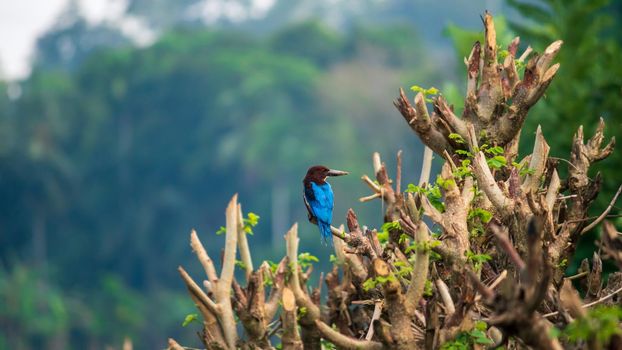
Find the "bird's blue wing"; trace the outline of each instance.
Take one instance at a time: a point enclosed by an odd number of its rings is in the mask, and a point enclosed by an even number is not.
[[[326,183],[319,185],[312,182],[311,185],[311,189],[313,192],[313,198],[308,198],[311,196],[307,196],[307,199],[315,217],[322,222],[330,225],[332,221],[332,215],[334,200],[333,193],[330,184]]]

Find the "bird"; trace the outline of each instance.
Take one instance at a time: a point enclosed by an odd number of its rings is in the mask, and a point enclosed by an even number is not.
[[[335,170],[321,165],[317,165],[309,168],[306,175],[303,180],[304,189],[303,190],[303,199],[308,212],[308,218],[310,222],[318,226],[324,243],[328,241],[332,244],[331,233],[332,214],[334,203],[334,197],[332,189],[330,185],[326,180],[329,176],[341,176],[349,174],[345,171]]]

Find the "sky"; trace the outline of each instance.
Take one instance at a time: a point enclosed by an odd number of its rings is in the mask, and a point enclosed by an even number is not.
[[[0,78],[11,80],[26,78],[30,71],[30,64],[37,38],[53,26],[59,15],[68,4],[70,0],[0,0]],[[80,12],[90,24],[98,24],[104,22],[114,23],[116,27],[140,44],[147,44],[155,38],[155,34],[149,31],[146,25],[137,18],[124,15],[128,0],[76,0],[79,7]]]
[[[53,26],[60,13],[69,4],[69,0],[0,0],[0,80],[14,80],[26,78],[30,71],[30,64],[37,38]],[[75,0],[79,7],[80,12],[90,24],[111,23],[139,45],[147,45],[155,39],[156,35],[141,19],[126,15],[127,0]],[[207,23],[215,16],[233,16],[237,13],[241,13],[235,6],[234,2],[219,0],[205,0],[197,3],[196,9]],[[274,4],[275,0],[253,0],[252,7],[247,15],[251,17],[260,17]]]
[[[12,79],[25,77],[29,71],[29,61],[34,48],[36,38],[53,25],[54,21],[69,0],[21,0],[17,1],[3,0],[0,3],[0,73],[3,78]]]

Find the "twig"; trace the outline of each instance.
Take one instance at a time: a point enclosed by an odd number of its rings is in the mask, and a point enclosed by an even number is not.
[[[528,46],[527,48],[519,58],[520,59],[516,60],[522,62],[526,60],[526,59],[533,50],[531,46]]]
[[[242,263],[244,264],[246,281],[248,282],[253,271],[254,270],[250,250],[248,244],[246,233],[244,230],[243,212],[242,214],[241,204],[238,204],[238,237],[237,235],[238,243],[238,247]]]
[[[621,287],[609,294],[595,301],[582,305],[583,308],[588,308],[592,306],[596,305],[607,300],[611,298],[622,291],[622,287]],[[549,313],[542,315],[546,318],[558,315],[560,311],[557,311]]]
[[[178,270],[190,292],[194,294],[213,314],[219,316],[222,314],[221,307],[212,301],[192,278],[188,274],[183,267],[179,266]]]
[[[519,271],[523,270],[527,267],[525,263],[509,240],[506,232],[502,232],[501,228],[495,224],[491,224],[490,228],[495,237],[500,247],[508,256],[512,261]]]
[[[323,336],[332,342],[339,347],[345,349],[375,350],[381,350],[385,348],[382,343],[374,341],[362,340],[354,339],[340,333],[329,326],[325,323],[318,319],[315,322],[318,329]]]
[[[402,162],[402,150],[397,151],[397,160],[396,179],[396,183],[395,192],[400,194],[401,184]]]
[[[618,197],[622,191],[622,184],[618,189],[608,206],[602,214],[595,220],[590,224],[583,229],[581,233],[582,234],[584,234],[593,228],[601,222],[608,214],[611,210],[617,200]]]
[[[578,195],[574,194],[570,195],[569,195],[557,197],[556,201],[557,200],[559,201],[561,200],[570,199],[578,197]]]
[[[374,322],[379,319],[381,315],[384,302],[382,300],[380,301],[375,303],[374,311],[373,312],[368,331],[365,337],[365,339],[369,341],[373,338],[374,332]]]
[[[572,280],[581,278],[588,275],[589,273],[589,271],[586,271],[579,273],[575,275],[567,277],[564,279]]]
[[[168,350],[183,350],[185,349],[172,338],[169,338],[168,341]]]
[[[351,302],[351,304],[356,305],[374,305],[384,300],[382,299],[370,299],[368,300],[356,300]]]
[[[204,268],[207,276],[210,283],[215,283],[218,279],[216,271],[213,262],[210,258],[201,242],[198,237],[197,232],[193,229],[191,232],[191,238],[190,238],[192,250],[194,251],[198,259]]]
[[[377,184],[366,175],[363,175],[361,178],[374,192],[379,193],[381,190],[380,186]]]
[[[371,201],[382,196],[380,192],[378,192],[369,196],[363,197],[362,197],[358,200],[361,202],[366,202]]]
[[[506,278],[508,273],[507,270],[503,270],[491,284],[487,287],[491,289],[491,290],[495,288]],[[475,298],[475,301],[477,301],[481,300],[482,297],[481,294],[477,294]]]
[[[436,284],[446,309],[447,316],[451,315],[456,312],[455,311],[455,306],[448,289],[448,287],[445,283],[445,282],[440,279],[436,279]]]
[[[565,221],[565,223],[574,223],[586,221],[593,220],[597,218],[597,216],[592,216],[590,217],[585,218],[581,219],[578,219]],[[608,215],[604,218],[617,218],[622,217],[622,214],[610,214],[612,215]],[[613,209],[616,209],[615,205],[614,207],[613,205]]]
[[[433,151],[428,146],[424,146],[424,151],[423,155],[422,166],[419,181],[419,186],[423,186],[424,184],[429,183],[429,180],[431,171],[433,155]]]

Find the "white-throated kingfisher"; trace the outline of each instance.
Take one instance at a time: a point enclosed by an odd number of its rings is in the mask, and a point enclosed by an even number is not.
[[[310,222],[318,225],[324,242],[330,241],[332,244],[331,231],[332,215],[334,203],[334,197],[332,189],[330,185],[326,180],[328,176],[338,176],[347,175],[348,172],[330,169],[324,166],[317,165],[309,168],[303,182],[304,186],[303,197],[308,213],[308,218]]]

